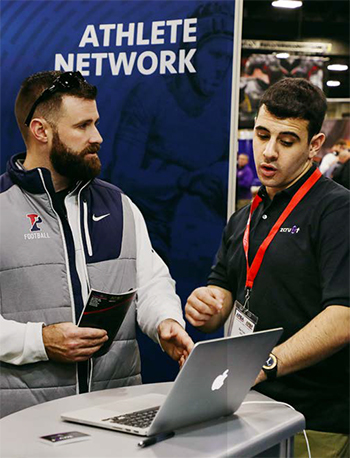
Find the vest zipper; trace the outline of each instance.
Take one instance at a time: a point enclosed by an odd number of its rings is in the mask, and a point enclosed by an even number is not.
[[[59,225],[64,247],[66,266],[67,272],[69,293],[71,301],[72,309],[72,322],[76,325],[75,314],[75,304],[74,300],[73,289],[70,276],[70,270],[68,258],[68,252],[62,224],[61,220],[58,214],[54,208],[51,196],[46,186],[44,178],[42,172],[40,168],[37,168],[46,193],[49,199],[50,205],[57,218]]]
[[[64,248],[65,258],[67,273],[68,288],[71,302],[72,316],[72,322],[76,325],[75,310],[75,304],[72,284],[71,281],[71,274],[69,264],[68,255],[68,251],[62,223],[60,217],[54,207],[51,196],[47,188],[42,172],[40,168],[38,168],[38,172],[42,182],[43,186],[48,197],[51,208],[55,215],[58,221]],[[76,383],[76,394],[79,394],[79,383],[78,368],[78,364],[75,365]]]
[[[86,244],[88,253],[90,257],[93,255],[92,245],[88,227],[88,206],[87,201],[83,198],[83,223],[85,235]],[[88,362],[88,371],[87,375],[88,379],[87,381],[88,387],[88,392],[90,392],[92,383],[93,363],[93,358],[91,357]],[[84,251],[83,249],[85,272],[86,280],[88,285],[89,293],[91,289],[90,281],[88,275],[87,264]],[[79,222],[80,220],[80,208],[81,191],[91,182],[88,182],[79,190],[78,195],[78,200]],[[80,236],[83,247],[83,243],[81,231],[81,222],[79,225],[80,231]]]
[[[89,232],[88,223],[88,208],[87,203],[84,199],[83,204],[83,219],[85,235],[86,242],[87,248],[88,253],[90,257],[93,255],[92,245],[90,236]]]

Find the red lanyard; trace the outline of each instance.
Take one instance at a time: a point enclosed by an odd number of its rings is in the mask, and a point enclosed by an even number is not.
[[[246,289],[249,290],[253,287],[254,281],[259,270],[265,254],[265,252],[279,230],[281,226],[294,209],[314,185],[322,175],[318,168],[316,169],[303,185],[299,189],[293,197],[288,205],[282,213],[259,248],[250,267],[249,265],[248,258],[249,245],[250,227],[252,214],[262,201],[262,200],[257,194],[252,203],[243,239],[243,244],[246,260],[246,267],[247,271],[246,276]],[[247,297],[249,299],[249,292]]]

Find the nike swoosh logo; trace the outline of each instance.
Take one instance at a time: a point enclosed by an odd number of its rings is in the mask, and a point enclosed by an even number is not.
[[[109,216],[111,214],[110,213],[103,215],[99,216],[95,216],[94,213],[92,217],[93,221],[97,222]]]

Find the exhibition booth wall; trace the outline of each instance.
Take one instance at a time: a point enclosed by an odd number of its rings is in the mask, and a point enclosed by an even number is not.
[[[104,140],[99,154],[102,164],[102,178],[118,186],[137,204],[145,218],[154,248],[166,262],[174,279],[183,304],[193,289],[205,284],[219,244],[228,213],[234,199],[236,134],[238,126],[237,116],[232,117],[231,112],[238,113],[239,74],[242,1],[113,1],[26,1],[2,1],[1,94],[2,134],[1,139],[1,173],[5,171],[8,157],[25,149],[14,115],[14,102],[21,83],[29,75],[45,70],[80,71],[87,80],[98,87],[99,130]],[[162,354],[158,346],[140,334],[139,338],[143,362],[143,377],[146,382],[173,380],[178,370],[177,364]],[[212,337],[189,328],[194,340]]]

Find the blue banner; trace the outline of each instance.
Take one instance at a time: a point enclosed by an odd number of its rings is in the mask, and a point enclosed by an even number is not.
[[[194,288],[205,284],[219,244],[227,213],[228,171],[234,23],[234,1],[43,1],[1,1],[2,26],[1,113],[2,117],[1,168],[3,173],[8,156],[25,149],[13,113],[14,102],[21,83],[28,75],[45,70],[79,70],[90,82],[98,87],[99,128],[104,140],[99,154],[103,166],[101,177],[117,185],[136,203],[144,215],[154,247],[168,265],[183,303]],[[174,378],[177,367],[161,354],[157,346],[140,336],[143,356],[144,381],[168,380]],[[207,337],[190,328],[195,341]]]

